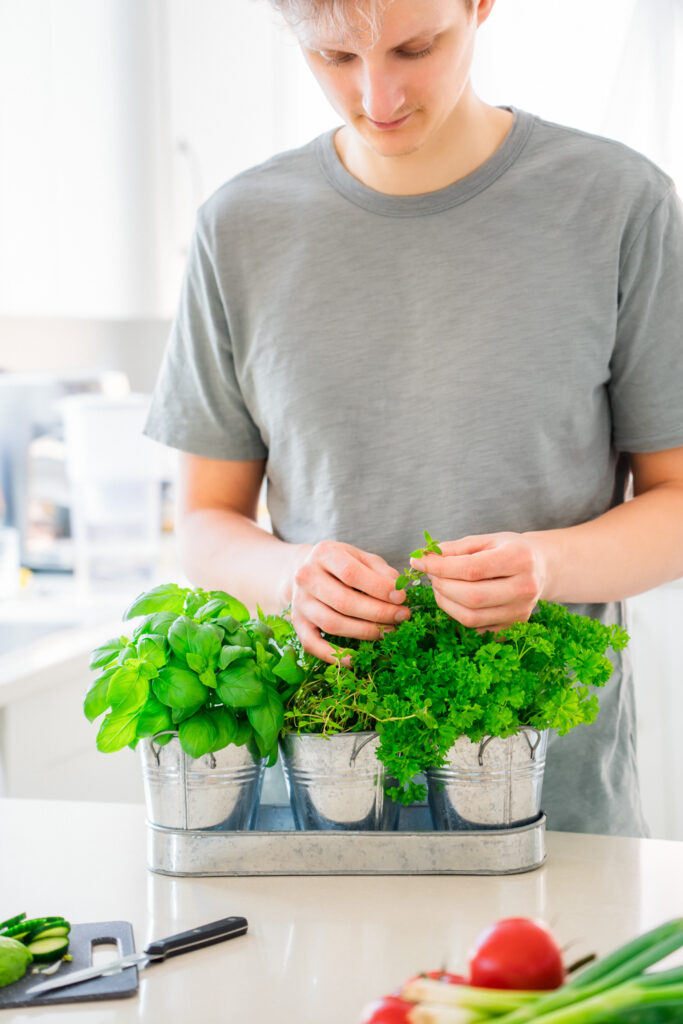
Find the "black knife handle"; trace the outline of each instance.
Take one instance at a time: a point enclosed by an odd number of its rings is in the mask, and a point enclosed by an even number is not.
[[[214,944],[247,933],[247,920],[243,917],[229,917],[165,938],[156,940],[148,945],[143,952],[155,960],[160,960]]]

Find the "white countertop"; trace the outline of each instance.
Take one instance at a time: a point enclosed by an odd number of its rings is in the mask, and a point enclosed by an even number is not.
[[[589,952],[604,953],[649,928],[683,912],[683,843],[557,833],[547,834],[548,862],[529,874],[500,877],[381,877],[173,878],[152,874],[145,866],[146,830],[143,806],[2,799],[0,861],[3,917],[26,911],[29,915],[62,914],[73,922],[124,920],[132,922],[138,950],[150,941],[226,916],[243,915],[249,920],[249,933],[243,937],[182,956],[142,971],[137,998],[2,1012],[3,1023],[49,1018],[50,1024],[125,1024],[133,1021],[265,1024],[357,1024],[362,1006],[372,998],[387,993],[417,971],[446,966],[454,971],[465,968],[469,944],[483,927],[504,916],[542,917],[551,925],[571,960]],[[670,963],[683,963],[678,953]]]

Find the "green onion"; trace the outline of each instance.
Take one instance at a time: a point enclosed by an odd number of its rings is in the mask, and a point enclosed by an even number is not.
[[[669,999],[679,981],[678,971],[643,976],[643,971],[683,945],[683,918],[678,918],[661,925],[619,948],[586,969],[559,988],[548,994],[541,996],[533,1006],[522,1006],[510,1013],[498,1018],[497,1024],[522,1024],[527,1021],[548,1020],[548,1024],[565,1020],[551,1014],[565,1007],[577,1009],[608,989],[611,997],[616,987],[636,977],[642,990],[647,992],[652,986],[657,991],[666,989],[668,995],[659,997]],[[582,1017],[573,1016],[566,1020],[583,1021]],[[597,1017],[586,1017],[586,1021],[602,1019]]]
[[[679,1022],[683,1017],[683,984],[654,987],[644,986],[639,979],[602,992],[592,997],[550,1012],[535,1012],[533,1018],[537,1024],[609,1024],[613,1021],[623,1021],[625,1010],[643,1010],[643,1022],[657,1022],[661,1019],[658,1015],[662,1005],[678,1006]],[[497,1018],[500,1022],[506,1018]]]

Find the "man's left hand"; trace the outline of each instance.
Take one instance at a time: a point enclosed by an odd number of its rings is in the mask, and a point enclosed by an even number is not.
[[[411,559],[411,566],[425,572],[430,578],[438,606],[454,619],[481,632],[488,630],[496,632],[516,621],[527,621],[542,594],[546,575],[545,560],[542,551],[526,536],[511,531],[492,534],[469,536],[456,541],[439,543],[443,555],[427,554],[421,559]]]

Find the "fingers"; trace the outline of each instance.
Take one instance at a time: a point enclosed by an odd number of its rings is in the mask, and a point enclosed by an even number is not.
[[[337,653],[328,642],[324,640],[319,629],[300,616],[292,614],[292,622],[297,634],[305,650],[309,653],[323,661],[331,664],[338,660]],[[348,663],[348,659],[342,659],[342,663]]]
[[[397,592],[394,586],[398,573],[380,557],[339,542],[324,541],[315,545],[295,572],[292,596],[292,622],[305,649],[330,664],[338,657],[321,633],[363,640],[375,640],[399,622],[410,617],[409,609],[396,607],[406,599],[403,591]]]
[[[447,580],[433,576],[431,581],[434,592],[453,602],[474,611],[481,610],[490,615],[495,608],[514,606],[524,607],[530,602],[536,603],[538,595],[538,581],[533,573],[524,573],[502,578],[484,580],[472,583],[459,580]]]

